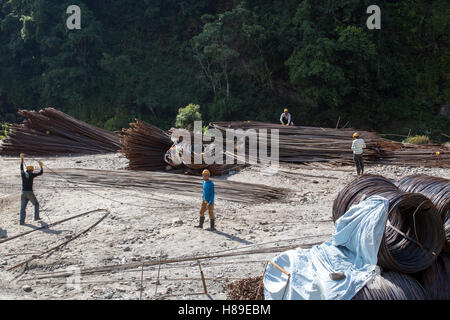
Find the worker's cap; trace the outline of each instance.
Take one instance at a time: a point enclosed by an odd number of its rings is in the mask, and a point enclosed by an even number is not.
[[[286,108],[285,107],[284,112],[288,112],[288,109]]]
[[[26,167],[27,171],[34,171],[34,166],[28,166]]]
[[[204,169],[202,172],[202,175],[206,175],[205,174],[209,176],[210,176],[210,171],[208,169]]]
[[[436,154],[438,156],[441,154],[440,151],[437,151]]]
[[[355,132],[353,135],[353,138],[359,137],[359,133]]]

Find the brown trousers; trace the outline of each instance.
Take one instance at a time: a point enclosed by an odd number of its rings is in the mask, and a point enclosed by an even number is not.
[[[208,202],[203,200],[202,205],[200,211],[200,216],[203,217],[205,216],[205,212],[208,210],[210,219],[214,219],[215,218],[214,213],[214,203],[213,203],[209,206],[209,210],[207,207]]]

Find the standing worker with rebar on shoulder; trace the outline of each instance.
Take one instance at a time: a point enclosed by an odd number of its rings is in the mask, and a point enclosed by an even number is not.
[[[351,149],[353,150],[353,156],[356,167],[357,173],[358,176],[365,173],[364,172],[363,151],[363,148],[367,148],[366,147],[365,141],[361,138],[360,139],[359,133],[355,132],[353,135],[353,141]]]
[[[210,179],[210,170],[206,169],[202,171],[203,183],[203,198],[202,205],[200,211],[200,219],[199,223],[198,228],[202,228],[205,220],[205,213],[208,209],[210,220],[210,229],[207,230],[216,231],[214,224],[215,220],[214,211],[214,194],[215,196],[214,183]]]
[[[33,189],[33,182],[34,178],[43,174],[43,163],[39,160],[40,171],[38,174],[34,173],[34,166],[27,166],[24,172],[24,154],[20,154],[21,162],[20,168],[21,172],[22,184],[21,205],[20,214],[20,225],[23,225],[25,223],[26,211],[26,206],[30,200],[34,206],[34,221],[40,220],[39,213],[39,204],[34,194]]]

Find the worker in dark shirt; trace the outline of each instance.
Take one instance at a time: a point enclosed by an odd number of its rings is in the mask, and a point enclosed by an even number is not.
[[[33,189],[33,182],[34,178],[43,174],[43,164],[40,160],[39,163],[41,169],[39,173],[34,173],[34,166],[27,166],[24,172],[24,154],[20,155],[21,160],[20,171],[21,169],[22,187],[21,201],[20,220],[20,225],[23,225],[25,223],[26,211],[26,206],[30,200],[34,206],[34,221],[40,220],[39,213],[39,204],[34,194]]]

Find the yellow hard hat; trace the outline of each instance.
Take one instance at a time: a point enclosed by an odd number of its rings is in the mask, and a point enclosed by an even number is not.
[[[34,171],[34,166],[28,166],[26,167],[27,171]]]
[[[436,154],[438,156],[441,154],[440,151],[437,151]]]
[[[208,169],[204,169],[202,172],[202,175],[206,174],[210,176],[210,171]]]
[[[359,133],[355,132],[353,135],[353,138],[359,137]]]
[[[288,112],[288,109],[286,108],[285,107],[284,112]]]

